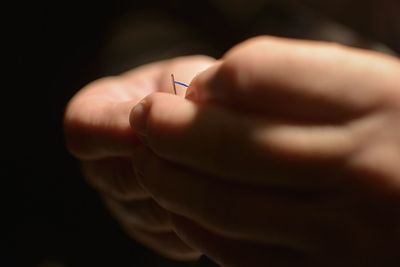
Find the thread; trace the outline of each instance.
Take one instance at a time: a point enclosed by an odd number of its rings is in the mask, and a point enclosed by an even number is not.
[[[175,81],[174,75],[172,74],[171,73],[171,77],[174,93],[176,95],[177,95],[176,86],[176,84],[179,85],[183,86],[187,88],[190,86],[186,84],[178,81]]]

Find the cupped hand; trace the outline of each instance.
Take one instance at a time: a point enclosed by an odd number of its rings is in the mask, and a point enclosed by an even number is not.
[[[193,247],[225,266],[398,266],[400,261],[400,63],[398,59],[380,54],[331,44],[263,37],[244,42],[227,53],[222,60],[195,78],[188,89],[187,100],[169,94],[157,93],[149,95],[132,110],[130,117],[132,127],[145,145],[139,146],[133,154],[133,161],[138,180],[160,206],[170,213],[172,226],[181,238]]]
[[[130,158],[133,150],[140,142],[134,129],[129,126],[129,114],[132,108],[144,97],[155,92],[163,92],[174,93],[171,82],[171,74],[175,74],[176,79],[188,83],[195,74],[203,70],[213,63],[213,59],[202,56],[193,56],[173,59],[142,66],[119,76],[104,78],[94,82],[77,93],[69,103],[66,110],[64,121],[67,146],[72,153],[81,161],[84,174],[90,184],[99,192],[107,207],[128,234],[135,239],[163,255],[178,260],[192,260],[198,258],[200,254],[197,250],[188,246],[173,232],[168,212],[157,204],[149,194],[137,182]],[[184,88],[178,87],[177,94],[184,95]]]

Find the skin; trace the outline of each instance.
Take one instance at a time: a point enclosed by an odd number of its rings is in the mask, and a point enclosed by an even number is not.
[[[100,192],[111,212],[130,235],[161,254],[177,259],[194,259],[203,253],[224,266],[397,266],[400,262],[400,134],[400,62],[396,58],[377,53],[353,49],[332,44],[263,37],[258,37],[247,41],[233,48],[219,61],[201,57],[180,58],[143,67],[122,76],[101,80],[89,86],[72,99],[66,110],[65,125],[68,148],[82,161],[87,180]],[[165,93],[171,89],[169,73],[174,73],[177,79],[186,82],[196,75],[185,98]]]
[[[81,161],[82,169],[85,177],[89,184],[98,191],[106,206],[128,235],[162,255],[177,260],[193,260],[201,256],[200,252],[187,246],[173,231],[169,215],[137,181],[131,162],[131,155],[133,151],[140,143],[135,131],[130,127],[129,116],[132,108],[144,97],[155,92],[172,92],[170,73],[172,73],[183,82],[188,82],[197,73],[207,68],[215,60],[204,56],[191,56],[193,57],[178,58],[146,65],[123,74],[119,76],[103,78],[88,85],[72,98],[66,109],[64,122],[67,147],[73,155]],[[184,91],[178,87],[178,94],[184,95]]]

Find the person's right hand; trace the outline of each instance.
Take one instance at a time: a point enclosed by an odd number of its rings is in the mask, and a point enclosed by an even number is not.
[[[68,104],[65,114],[64,123],[67,147],[74,156],[81,160],[84,174],[88,181],[100,194],[106,206],[130,236],[164,256],[178,260],[194,260],[200,256],[199,252],[187,246],[172,230],[168,213],[155,202],[136,180],[130,158],[132,151],[137,145],[139,141],[129,123],[129,115],[132,108],[142,99],[149,94],[158,91],[173,93],[170,74],[174,73],[177,80],[188,83],[199,72],[203,70],[214,62],[211,58],[200,56],[191,56],[164,61],[143,66],[135,69],[120,76],[104,78],[90,84],[76,94]],[[183,89],[178,87],[178,94],[185,95]]]
[[[223,266],[371,266],[399,266],[400,212],[400,63],[397,58],[378,53],[325,43],[262,36],[245,41],[231,49],[218,63],[195,77],[190,85],[186,100],[167,94],[155,93],[145,98],[131,112],[131,126],[146,142],[133,153],[133,161],[138,180],[162,207],[171,212],[171,220],[177,234],[189,244]]]

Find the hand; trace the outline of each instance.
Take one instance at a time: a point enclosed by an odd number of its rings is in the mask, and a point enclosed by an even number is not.
[[[347,48],[331,44],[262,37],[249,40],[234,48],[218,63],[196,77],[190,85],[187,96],[192,102],[169,94],[155,93],[145,98],[130,114],[131,125],[146,145],[138,147],[133,154],[133,161],[139,182],[171,216],[173,227],[180,237],[193,247],[225,266],[399,266],[400,260],[400,64],[397,59],[377,53]]]
[[[168,212],[161,208],[138,183],[135,177],[130,158],[132,151],[139,143],[135,131],[129,124],[129,112],[142,98],[151,93],[159,91],[173,93],[170,74],[172,73],[183,82],[189,82],[194,75],[207,67],[214,61],[210,58],[199,56],[194,56],[175,59],[151,64],[135,69],[120,76],[101,79],[89,85],[83,89],[70,101],[65,114],[65,131],[68,149],[82,162],[83,171],[88,182],[99,192],[109,210],[120,223],[123,228],[130,236],[163,255],[178,260],[190,260],[198,258],[200,253],[186,245],[172,230]],[[179,88],[178,94],[184,95],[183,88]]]

